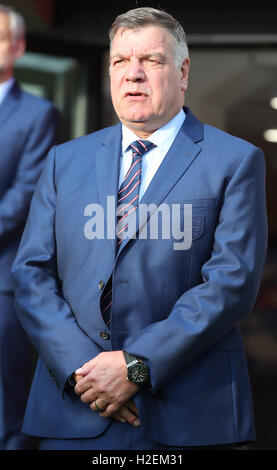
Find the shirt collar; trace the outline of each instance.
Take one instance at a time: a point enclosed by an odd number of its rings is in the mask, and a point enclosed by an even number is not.
[[[169,122],[149,136],[149,140],[153,143],[158,146],[162,146],[170,141],[170,146],[173,141],[181,127],[186,117],[184,109],[182,108],[177,115],[174,116]],[[125,153],[131,143],[138,139],[138,136],[131,130],[122,124],[122,155]]]
[[[0,104],[3,102],[8,93],[12,87],[15,81],[14,77],[11,77],[11,78],[4,82],[0,84]]]

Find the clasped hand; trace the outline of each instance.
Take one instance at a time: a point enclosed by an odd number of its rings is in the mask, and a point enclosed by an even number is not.
[[[131,398],[138,390],[138,386],[128,381],[126,375],[126,365],[122,351],[113,351],[109,352],[103,352],[83,365],[82,367],[75,371],[75,375],[79,377],[74,392],[80,396],[82,402],[90,404],[90,408],[94,411],[98,411],[100,416],[105,417],[111,417],[118,421],[127,422],[135,426],[139,426],[138,410],[135,404]]]

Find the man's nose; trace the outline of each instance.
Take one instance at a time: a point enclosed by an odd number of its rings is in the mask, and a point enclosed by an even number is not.
[[[131,81],[143,81],[145,77],[145,74],[142,62],[138,59],[134,59],[129,62],[126,73],[126,80]]]

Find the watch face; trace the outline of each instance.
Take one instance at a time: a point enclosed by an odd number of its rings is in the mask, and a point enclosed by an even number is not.
[[[148,381],[149,373],[148,367],[144,364],[135,364],[135,365],[131,367],[128,371],[128,377],[130,381],[138,385],[144,384]]]

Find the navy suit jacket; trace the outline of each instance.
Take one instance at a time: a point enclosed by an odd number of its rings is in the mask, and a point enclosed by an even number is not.
[[[106,197],[117,195],[121,136],[121,124],[52,148],[32,202],[30,214],[13,269],[16,282],[16,300],[19,317],[40,355],[27,408],[23,430],[27,433],[48,437],[81,438],[98,435],[108,426],[109,420],[100,417],[76,396],[65,392],[66,380],[75,369],[102,351],[126,349],[130,353],[144,359],[150,366],[152,389],[140,391],[135,397],[144,433],[155,440],[170,445],[208,445],[251,440],[255,439],[251,394],[244,351],[237,323],[251,311],[257,294],[265,258],[267,230],[264,181],[265,171],[263,155],[259,149],[248,143],[200,122],[186,109],[187,117],[174,142],[143,197],[141,203],[192,204],[192,244],[189,250],[173,250],[173,239],[146,239],[136,238],[123,241],[115,258],[115,240],[107,238],[90,240],[84,236],[84,225],[88,220],[85,209],[90,202],[102,205],[106,217]],[[107,281],[113,272],[113,302],[111,331],[101,317],[99,280]]]
[[[55,142],[58,120],[58,112],[50,102],[22,91],[19,86],[15,83],[0,106],[0,143],[1,147],[0,154],[0,292],[11,292],[13,288],[13,279],[10,272],[11,268],[27,218],[30,202],[46,156],[50,148]]]

